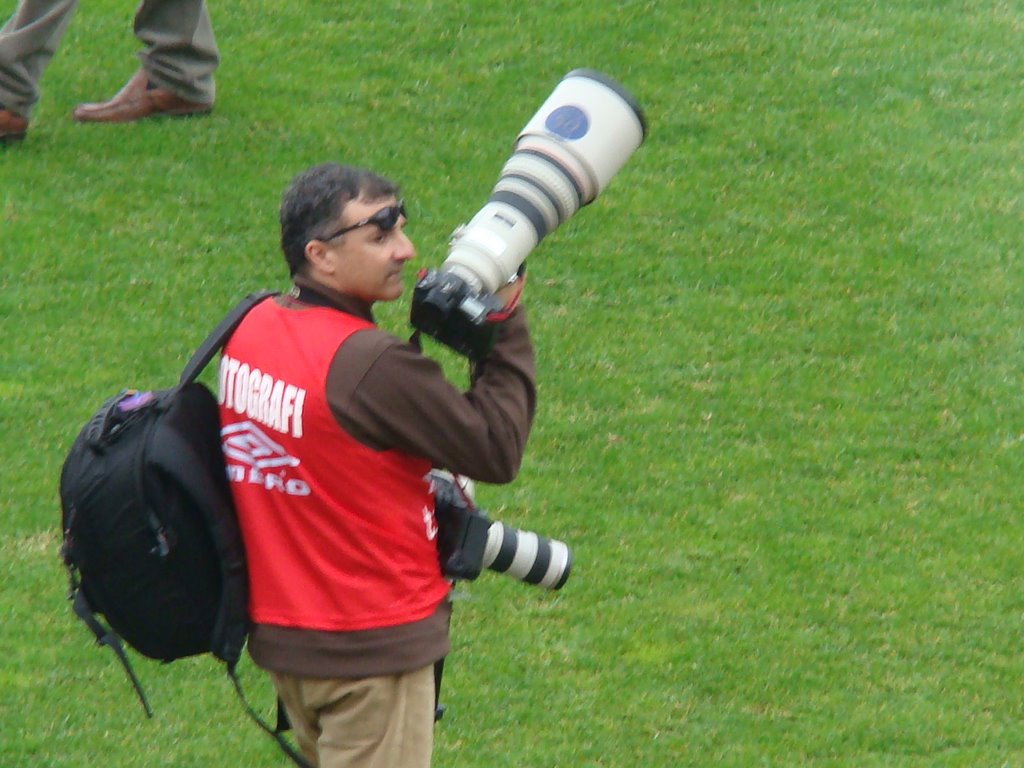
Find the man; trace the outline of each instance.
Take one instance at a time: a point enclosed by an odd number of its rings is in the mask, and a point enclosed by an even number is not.
[[[322,768],[421,768],[430,765],[435,697],[433,666],[449,651],[450,585],[440,573],[432,491],[424,476],[435,466],[487,482],[510,482],[518,472],[535,408],[535,363],[523,308],[515,307],[490,354],[474,366],[467,393],[448,383],[438,365],[422,355],[417,345],[399,340],[373,325],[373,304],[401,297],[405,265],[415,256],[397,186],[369,171],[326,163],[298,175],[284,194],[280,211],[281,245],[295,285],[288,296],[264,301],[247,315],[223,350],[219,392],[224,448],[249,567],[251,630],[248,649],[255,662],[269,672],[306,758]],[[505,300],[522,287],[502,288]]]
[[[156,115],[180,116],[202,114],[211,111],[214,99],[213,73],[220,60],[205,0],[142,0],[134,19],[134,33],[146,48],[139,54],[141,68],[113,98],[106,102],[82,104],[73,111],[73,118],[80,122],[129,122]],[[77,4],[77,0],[20,0],[14,14],[0,30],[0,144],[8,144],[25,139],[33,109],[39,98],[38,82],[57,49]]]

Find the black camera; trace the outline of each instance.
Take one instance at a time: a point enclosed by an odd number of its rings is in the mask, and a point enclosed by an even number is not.
[[[495,341],[498,325],[493,319],[502,309],[501,303],[493,294],[476,291],[464,279],[452,272],[443,272],[431,269],[421,273],[414,288],[411,316],[412,325],[472,360],[479,360],[489,352]]]
[[[435,491],[435,514],[438,525],[438,548],[442,571],[448,578],[474,580],[484,568],[505,574],[520,581],[554,590],[560,589],[569,578],[572,562],[571,552],[565,543],[530,532],[514,529],[500,522],[491,521],[469,498],[448,474],[432,472],[430,476]]]

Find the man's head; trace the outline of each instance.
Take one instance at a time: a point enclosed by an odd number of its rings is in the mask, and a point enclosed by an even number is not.
[[[402,266],[416,254],[412,244],[404,232],[405,215],[398,199],[399,189],[393,182],[367,170],[334,164],[322,164],[297,175],[284,194],[280,210],[281,244],[291,275],[304,274],[325,285],[370,303],[398,298],[402,291]]]

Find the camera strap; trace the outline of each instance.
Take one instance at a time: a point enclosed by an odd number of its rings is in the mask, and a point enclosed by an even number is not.
[[[303,285],[294,285],[288,295],[292,298],[307,305],[344,311],[328,298],[322,294],[307,286]],[[417,328],[409,339],[409,343],[415,346],[417,350],[422,350],[421,332]]]
[[[442,679],[445,660],[446,657],[441,657],[434,665],[435,701],[434,721],[437,722],[443,718],[446,707],[440,704],[440,696]]]
[[[334,309],[338,311],[342,311],[335,302],[331,301],[327,296],[305,285],[293,285],[288,295],[299,302],[313,306]]]
[[[485,320],[489,323],[499,323],[508,320],[511,315],[518,306],[522,295],[524,284],[524,279],[520,277],[513,280],[517,285],[516,290],[513,296],[500,310],[488,313]]]

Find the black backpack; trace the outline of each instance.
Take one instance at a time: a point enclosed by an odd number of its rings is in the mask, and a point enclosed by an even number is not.
[[[63,541],[61,553],[69,575],[72,608],[94,633],[99,644],[109,646],[119,657],[148,716],[153,714],[121,644],[121,639],[145,657],[166,662],[208,652],[223,661],[247,712],[300,765],[306,765],[280,734],[287,727],[279,709],[278,729],[270,729],[246,702],[235,671],[248,633],[247,580],[244,552],[232,502],[221,445],[218,406],[213,393],[196,379],[251,308],[274,293],[248,295],[220,322],[187,363],[176,386],[151,393],[126,390],[106,400],[77,436],[64,462],[60,477]],[[100,622],[96,614],[103,614],[111,630]]]

